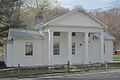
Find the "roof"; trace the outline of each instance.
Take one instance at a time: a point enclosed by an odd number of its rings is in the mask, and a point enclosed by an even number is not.
[[[103,28],[103,29],[107,27],[106,25],[99,20],[93,16],[92,16],[87,13],[83,11],[82,11],[75,10],[71,11],[65,14],[50,21],[44,24],[44,26],[70,26],[68,27],[72,26],[76,27],[74,26],[85,27],[90,27],[99,28]]]
[[[12,38],[11,37],[15,39],[41,39],[43,37],[39,32],[35,31],[26,30],[20,29],[10,29],[9,31],[9,35],[8,39]]]

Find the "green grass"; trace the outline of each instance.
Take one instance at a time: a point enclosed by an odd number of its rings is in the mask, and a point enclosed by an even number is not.
[[[4,48],[0,47],[0,56],[2,56],[4,52],[3,53],[3,49]]]
[[[0,73],[0,78],[13,77],[18,77],[22,78],[27,77],[34,77],[38,75],[40,76],[41,74],[41,76],[45,74],[55,75],[56,73],[69,74],[78,73],[82,73],[91,71],[95,71],[100,70],[98,71],[103,70],[105,70],[104,66],[88,66],[90,67],[85,66],[87,67],[83,66],[83,67],[80,65],[76,66],[72,67],[74,66],[70,66],[69,71],[67,67],[59,68],[53,68],[55,69],[52,68],[50,69],[46,67],[47,68],[18,68],[20,69],[15,68],[10,70],[1,70]]]
[[[120,61],[120,55],[113,55],[113,61]]]
[[[40,68],[42,67],[32,68],[18,68],[20,69],[15,68],[8,70],[10,69],[6,70],[0,70],[0,78],[15,77],[23,78],[28,77],[45,76],[43,75],[45,74],[56,75],[56,73],[62,73],[63,75],[66,74],[82,73],[84,73],[93,72],[91,71],[95,72],[93,71],[105,71],[107,69],[120,69],[120,64],[118,63],[111,63],[113,64],[108,64],[109,67],[107,68],[106,69],[105,64],[97,65],[86,66],[88,65],[84,66],[86,65],[81,66],[83,65],[78,65],[70,66],[69,70],[68,72],[68,68],[66,66],[61,68],[53,68],[55,69],[52,68],[50,69],[46,67],[46,68],[44,67]]]
[[[50,74],[59,73],[64,73],[67,71],[64,69],[59,69],[59,70],[44,68],[20,68],[19,71],[16,67],[16,69],[8,70],[3,71],[5,70],[1,71],[0,72],[0,78],[14,77],[23,77],[21,78],[26,77],[34,77],[38,75]]]

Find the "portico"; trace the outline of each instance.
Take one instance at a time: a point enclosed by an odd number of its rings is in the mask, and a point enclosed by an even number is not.
[[[72,35],[73,32],[72,31],[62,31],[58,30],[54,31],[50,30],[48,34],[49,34],[49,42],[48,40],[49,44],[49,65],[57,65],[57,63],[58,62],[54,63],[56,61],[58,61],[53,58],[57,56],[53,55],[54,51],[53,53],[54,49],[53,50],[54,46],[53,48],[54,44],[54,38],[55,40],[54,36],[55,38],[54,34],[53,36],[54,32],[58,32],[66,34],[64,38],[67,39],[67,43],[63,44],[66,45],[67,45],[67,53],[63,53],[66,54],[68,54],[66,58],[65,57],[66,61],[66,62],[62,62],[65,64],[67,64],[67,62],[68,60],[69,61],[71,65],[75,63],[72,62],[72,58],[74,58],[76,54],[79,54],[80,53],[83,58],[84,59],[82,63],[79,64],[90,64],[92,61],[89,60],[89,56],[90,54],[92,55],[89,50],[91,49],[88,47],[91,47],[90,44],[91,46],[90,41],[91,43],[90,37],[90,33],[94,33],[95,35],[95,33],[99,34],[100,49],[100,54],[99,52],[95,54],[99,54],[100,56],[99,55],[100,59],[100,63],[104,63],[104,35],[103,33],[105,32],[101,31],[98,32],[94,31],[89,32],[91,31],[85,32],[87,31],[83,32],[84,31],[78,32],[74,31],[74,33],[77,33],[78,35],[77,37],[83,38],[83,42],[81,39],[82,43],[79,44],[80,40],[78,39],[74,39],[77,41],[75,46],[77,47],[76,48],[75,55],[72,55],[72,43],[74,42],[73,39],[74,37]],[[81,45],[85,48],[82,49],[84,50],[83,53],[80,51],[78,50],[77,52],[78,47],[79,46]],[[60,57],[62,53],[61,54],[62,50],[61,52],[60,50],[60,53],[57,57]],[[81,32],[84,36],[84,37],[79,36],[79,33],[81,36]],[[60,49],[61,50],[62,46],[61,48],[60,46]],[[76,46],[77,44],[78,46]],[[76,62],[75,64],[77,64]],[[61,46],[61,43],[60,44]],[[85,56],[82,56],[83,55]]]

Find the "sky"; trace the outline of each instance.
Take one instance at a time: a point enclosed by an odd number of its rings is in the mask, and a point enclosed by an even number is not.
[[[106,8],[111,6],[111,2],[114,0],[58,0],[62,6],[67,7],[65,8],[70,8],[71,9],[76,6],[81,6],[85,9],[93,9],[102,8]]]

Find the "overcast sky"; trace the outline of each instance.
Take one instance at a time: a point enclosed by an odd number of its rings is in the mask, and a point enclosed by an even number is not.
[[[119,4],[120,2],[119,3],[120,0],[57,0],[59,4],[63,6],[64,7],[72,9],[73,8],[76,6],[81,6],[85,9],[91,9],[104,8],[108,8],[112,6],[111,2],[112,3],[115,1],[117,1]],[[33,6],[36,1],[37,0],[35,0],[23,0],[28,3],[33,3]],[[56,0],[50,0],[52,2]],[[37,1],[39,2],[40,0]]]
[[[102,8],[110,7],[111,6],[111,2],[114,0],[57,0],[60,1],[61,5],[68,8],[73,8],[75,6],[80,6],[80,4],[83,8],[87,9],[91,9]]]

